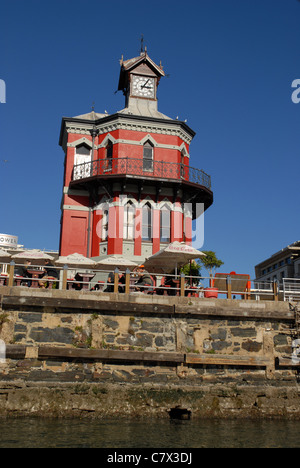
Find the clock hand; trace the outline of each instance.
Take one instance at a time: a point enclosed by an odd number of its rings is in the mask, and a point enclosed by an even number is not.
[[[141,88],[145,88],[147,83],[149,82],[149,79],[146,79],[148,80],[144,83],[145,84],[141,86]]]

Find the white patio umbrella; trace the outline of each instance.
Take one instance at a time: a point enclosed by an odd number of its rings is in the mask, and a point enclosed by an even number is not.
[[[68,265],[69,267],[78,268],[95,268],[96,266],[96,262],[89,258],[84,256],[78,253],[74,253],[67,256],[60,256],[55,262],[56,265],[62,265],[60,266]]]
[[[130,270],[131,270],[135,267],[139,265],[138,264],[120,255],[113,255],[108,257],[107,257],[97,261],[97,268],[100,270],[109,270],[113,271],[117,267],[120,271],[124,271],[128,268]]]
[[[0,249],[0,261],[8,261],[11,257],[11,256],[7,251]]]
[[[157,273],[168,273],[174,270],[187,264],[193,259],[200,258],[206,255],[202,252],[189,245],[175,241],[155,254],[145,260],[144,264],[146,269],[150,272]]]
[[[42,265],[45,260],[49,260],[53,261],[54,259],[55,258],[47,254],[43,251],[37,249],[33,249],[31,250],[26,250],[17,254],[11,256],[13,260],[22,262],[28,260],[37,264],[41,264]]]

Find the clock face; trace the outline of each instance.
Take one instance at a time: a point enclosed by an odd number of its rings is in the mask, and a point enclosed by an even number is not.
[[[155,82],[154,78],[139,76],[133,76],[132,83],[132,94],[136,96],[139,96],[147,98],[154,98],[155,96]]]

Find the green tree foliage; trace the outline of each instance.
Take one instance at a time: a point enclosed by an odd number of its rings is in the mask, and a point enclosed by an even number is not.
[[[181,268],[181,273],[184,273],[186,276],[191,277],[192,277],[191,280],[193,285],[197,285],[199,283],[201,271],[201,265],[197,263],[194,261],[192,261],[191,264],[189,263],[185,265],[185,266]]]
[[[206,255],[204,258],[204,256],[199,259],[201,266],[202,266],[206,269],[209,274],[210,278],[211,277],[213,276],[216,269],[221,267],[224,263],[222,260],[218,259],[215,252],[213,251],[204,251],[202,252]]]

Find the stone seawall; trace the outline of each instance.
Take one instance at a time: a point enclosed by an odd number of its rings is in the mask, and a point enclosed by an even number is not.
[[[169,411],[175,408],[191,413],[192,417],[273,417],[300,418],[300,402],[298,392],[298,363],[293,354],[294,326],[294,313],[287,303],[282,302],[159,297],[136,294],[106,294],[97,292],[32,290],[25,288],[1,287],[0,292],[0,339],[6,344],[6,357],[0,365],[0,416],[34,415],[38,416],[149,417],[169,417]]]

